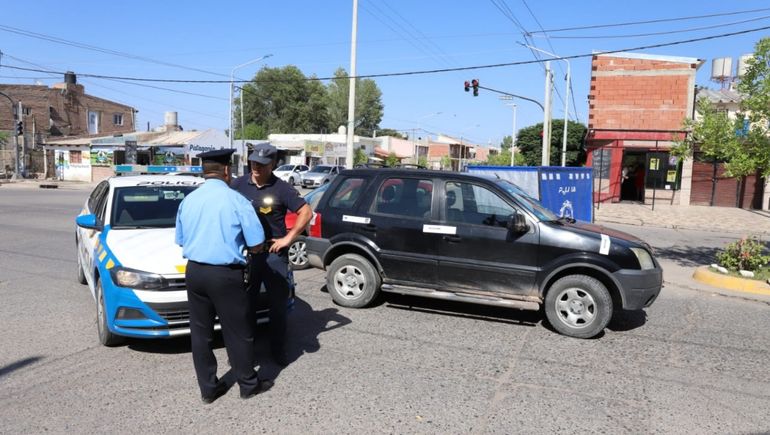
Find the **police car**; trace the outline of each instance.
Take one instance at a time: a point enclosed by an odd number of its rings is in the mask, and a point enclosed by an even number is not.
[[[185,283],[186,260],[182,255],[182,250],[175,242],[175,221],[178,208],[182,200],[204,182],[203,178],[191,175],[127,175],[112,177],[99,183],[89,196],[76,220],[77,278],[81,284],[87,284],[96,302],[98,341],[107,346],[119,344],[123,337],[151,338],[170,337],[189,334],[189,313]],[[174,172],[198,172],[201,167],[161,167],[157,171]],[[266,320],[266,301],[260,301],[259,314],[260,322]],[[116,167],[118,172],[126,168]]]

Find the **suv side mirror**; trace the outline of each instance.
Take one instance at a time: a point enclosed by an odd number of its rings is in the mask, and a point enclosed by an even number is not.
[[[98,222],[96,215],[92,214],[85,215],[77,216],[76,221],[77,226],[88,229],[95,230],[102,230],[103,226]]]
[[[514,213],[509,216],[509,220],[507,226],[509,230],[516,234],[521,234],[526,232],[530,229],[527,224],[525,216],[518,211],[514,211]]]

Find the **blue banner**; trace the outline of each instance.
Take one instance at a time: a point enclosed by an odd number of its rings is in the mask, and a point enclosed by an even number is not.
[[[540,191],[540,203],[560,217],[567,217],[576,219],[581,221],[592,222],[593,205],[592,200],[592,168],[578,167],[539,167]]]

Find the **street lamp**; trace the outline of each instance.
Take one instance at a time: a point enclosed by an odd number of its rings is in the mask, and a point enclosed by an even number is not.
[[[250,65],[263,60],[272,56],[272,54],[268,54],[247,62],[237,66],[233,68],[231,74],[230,87],[229,110],[229,143],[231,150],[233,147],[233,137],[234,133],[233,114],[234,81],[234,75],[236,70],[243,67]],[[243,91],[241,94],[241,98],[243,98]]]
[[[567,136],[568,124],[569,99],[571,78],[570,75],[570,64],[568,60],[549,52],[530,45],[519,42],[519,44],[545,54],[566,62],[567,66],[565,81],[565,99],[563,135],[562,153],[561,160],[561,166],[565,168],[566,164]]]
[[[516,113],[517,105],[514,103],[509,103],[505,105],[512,107],[513,115],[512,129],[511,152],[511,160],[510,165],[511,167],[515,166],[515,156],[516,134]],[[506,95],[500,96],[500,100],[507,101],[513,100],[513,97]]]

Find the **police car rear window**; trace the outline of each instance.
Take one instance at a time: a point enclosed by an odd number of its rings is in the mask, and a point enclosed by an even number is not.
[[[172,186],[168,187],[156,186],[147,187],[143,186],[126,187],[116,188],[112,208],[112,228],[167,228],[175,226],[177,211],[182,200],[198,186]]]

